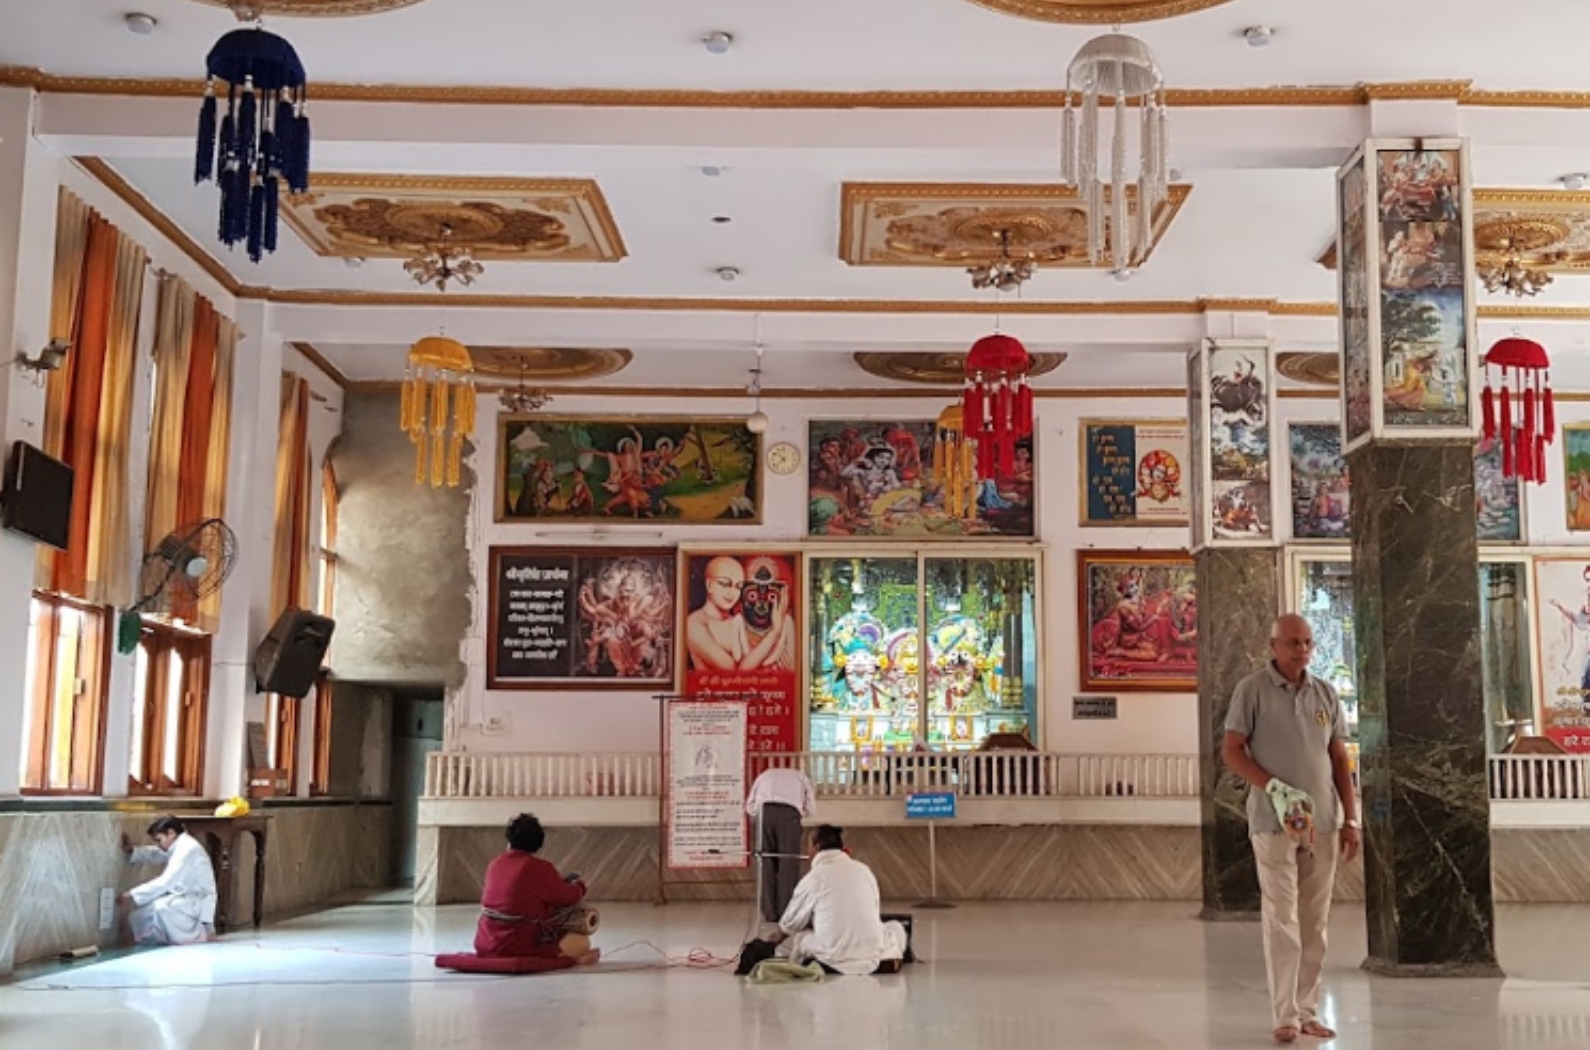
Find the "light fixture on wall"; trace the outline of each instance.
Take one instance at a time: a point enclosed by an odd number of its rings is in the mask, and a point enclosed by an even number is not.
[[[1010,252],[1010,231],[1002,227],[994,234],[999,246],[999,257],[985,265],[969,267],[966,271],[971,278],[972,287],[979,290],[992,287],[1001,292],[1017,291],[1020,285],[1032,277],[1035,271],[1035,263],[1030,253],[1026,259],[1012,259]]]
[[[746,420],[746,427],[752,434],[760,434],[768,431],[770,419],[762,409],[761,404],[762,391],[761,386],[763,373],[762,362],[765,348],[758,342],[755,349],[756,359],[754,367],[750,371],[751,379],[747,386],[747,393],[754,397],[754,408]]]
[[[25,352],[18,351],[13,365],[19,369],[33,372],[37,376],[58,370],[63,366],[65,359],[73,344],[69,339],[52,339],[35,357],[29,358]]]
[[[551,396],[543,390],[529,388],[526,383],[526,363],[523,355],[518,355],[519,375],[516,385],[512,388],[499,391],[499,402],[505,412],[517,415],[526,414],[540,409],[551,401]]]
[[[483,266],[475,260],[468,246],[459,247],[452,244],[453,227],[447,223],[441,223],[437,240],[422,254],[404,262],[404,270],[420,285],[435,284],[439,292],[445,292],[450,281],[468,287],[483,273]]]

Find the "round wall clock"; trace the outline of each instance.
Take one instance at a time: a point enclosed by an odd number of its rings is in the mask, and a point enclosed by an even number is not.
[[[801,467],[802,457],[800,449],[790,442],[780,442],[773,445],[767,450],[766,457],[767,465],[772,472],[778,475],[789,475],[794,473]]]

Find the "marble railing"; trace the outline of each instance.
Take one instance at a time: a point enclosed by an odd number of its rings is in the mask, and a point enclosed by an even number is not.
[[[1191,799],[1199,796],[1199,756],[1154,754],[1086,755],[1037,752],[890,753],[802,752],[753,755],[751,776],[768,767],[797,767],[807,773],[820,797],[858,799],[895,797],[915,791],[949,791],[972,798],[1112,798]],[[656,753],[438,753],[428,756],[425,797],[433,799],[538,798],[656,798],[661,791],[662,760]],[[1490,796],[1499,801],[1590,801],[1590,756],[1562,755],[1492,756],[1489,767]]]

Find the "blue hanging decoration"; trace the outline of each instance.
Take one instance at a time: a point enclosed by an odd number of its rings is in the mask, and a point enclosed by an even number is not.
[[[307,86],[304,69],[293,47],[287,41],[256,26],[229,32],[214,45],[207,58],[208,80],[199,118],[194,173],[196,185],[214,178],[220,190],[218,239],[229,247],[243,243],[252,262],[276,249],[280,191],[300,193],[308,191],[311,137],[306,108]],[[219,114],[218,84],[225,84],[227,97],[225,114]]]

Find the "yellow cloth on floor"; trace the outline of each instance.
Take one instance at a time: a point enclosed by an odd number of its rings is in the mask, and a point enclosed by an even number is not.
[[[764,984],[779,983],[800,983],[821,982],[825,975],[820,965],[815,962],[803,965],[784,960],[768,959],[757,964],[747,978],[752,983]]]

